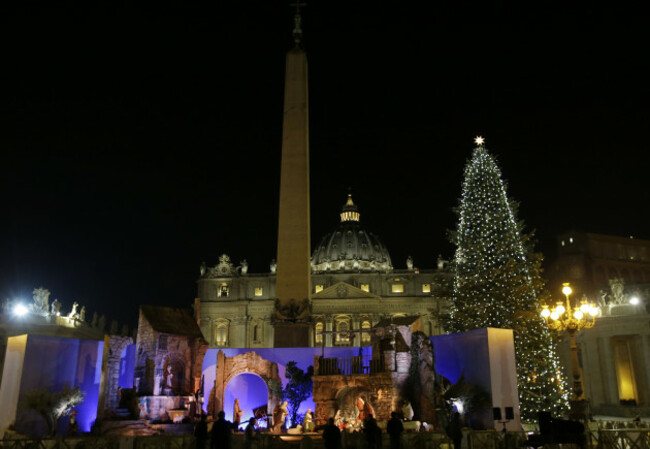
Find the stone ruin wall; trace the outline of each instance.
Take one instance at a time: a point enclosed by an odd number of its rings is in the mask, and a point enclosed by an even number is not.
[[[379,373],[370,375],[330,375],[313,377],[313,400],[316,405],[314,416],[314,422],[318,425],[326,424],[328,419],[333,416],[339,407],[338,399],[341,393],[348,388],[357,388],[361,391],[367,391],[371,398],[370,403],[374,409],[378,420],[388,420],[390,415],[397,392],[394,387],[392,373]]]

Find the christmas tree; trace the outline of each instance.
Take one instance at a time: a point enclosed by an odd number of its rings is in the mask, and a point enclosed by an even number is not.
[[[541,277],[541,256],[533,254],[529,236],[522,234],[523,225],[516,220],[516,204],[508,200],[505,184],[495,160],[484,147],[482,139],[476,138],[477,146],[465,169],[462,196],[458,210],[459,219],[457,229],[452,235],[452,242],[457,246],[454,261],[455,274],[450,311],[444,322],[445,328],[452,333],[486,327],[513,329],[514,334],[521,416],[524,421],[535,421],[537,411],[549,411],[557,415],[566,411],[568,393],[556,351],[555,341],[540,315],[539,299],[543,294],[544,283]]]

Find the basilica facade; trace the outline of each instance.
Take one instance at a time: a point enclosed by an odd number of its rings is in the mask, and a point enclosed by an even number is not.
[[[311,296],[308,301],[294,304],[297,314],[302,314],[304,307],[309,309],[309,341],[296,342],[296,346],[370,346],[372,329],[379,321],[406,316],[418,316],[422,318],[423,328],[430,336],[444,333],[435,317],[445,302],[442,286],[450,276],[445,261],[439,260],[437,268],[426,270],[415,268],[410,257],[404,269],[394,268],[389,252],[382,242],[362,226],[358,208],[350,194],[340,213],[340,223],[337,229],[323,237],[313,251],[311,259]],[[273,348],[276,274],[277,265],[273,259],[267,273],[249,273],[246,260],[236,266],[225,253],[215,266],[202,265],[195,307],[203,334],[212,348]]]

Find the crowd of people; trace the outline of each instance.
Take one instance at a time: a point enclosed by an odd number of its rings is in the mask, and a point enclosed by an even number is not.
[[[226,421],[224,410],[218,413],[218,419],[213,423],[211,431],[208,431],[206,415],[202,415],[200,421],[196,424],[194,434],[196,438],[196,449],[232,449],[232,433],[238,431],[243,410],[239,409],[238,401],[236,401],[234,418],[235,422]],[[382,449],[383,433],[376,420],[372,414],[368,413],[364,418],[362,430],[367,449]],[[342,449],[342,433],[340,427],[333,416],[322,429],[322,437],[326,449]],[[396,412],[392,412],[390,420],[386,424],[386,429],[390,442],[390,449],[402,449],[401,443],[404,426],[401,418]],[[259,437],[259,431],[256,418],[251,418],[247,422],[244,432],[245,440],[245,449],[252,449],[255,442]],[[452,440],[455,448],[460,448],[462,437],[462,430],[458,413],[453,416],[447,433]],[[270,433],[277,433],[276,429],[283,428],[286,415],[283,411],[282,402],[273,413],[274,422],[269,427]],[[305,434],[315,431],[311,410],[308,410],[304,417],[302,430]],[[311,444],[310,438],[307,444]],[[209,441],[210,447],[206,447]]]

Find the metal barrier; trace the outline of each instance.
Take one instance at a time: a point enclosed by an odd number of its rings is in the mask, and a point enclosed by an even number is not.
[[[524,446],[527,439],[527,433],[522,431],[514,432],[506,432],[491,430],[485,430],[481,431],[471,430],[466,433],[467,441],[467,447],[470,449],[516,449]]]
[[[641,429],[599,429],[598,432],[597,449],[650,449],[650,428]]]

